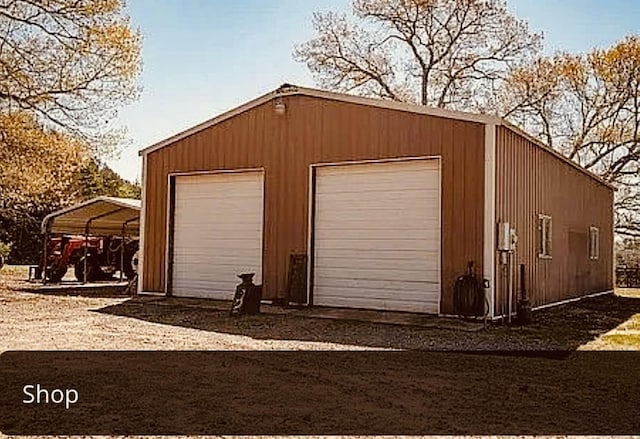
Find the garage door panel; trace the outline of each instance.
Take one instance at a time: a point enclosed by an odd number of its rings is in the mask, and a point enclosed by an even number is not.
[[[237,188],[239,183],[247,183],[251,184],[255,183],[255,175],[259,171],[235,172],[221,172],[213,174],[209,173],[197,174],[189,175],[179,183],[187,190],[206,192],[207,191],[219,191],[228,190],[229,187],[233,188]],[[214,188],[202,186],[202,183],[209,183],[212,177],[217,178],[216,187]],[[232,179],[225,179],[226,175],[232,177]]]
[[[346,293],[353,294],[364,297],[399,297],[399,295],[416,295],[420,297],[425,296],[437,289],[440,283],[433,281],[407,281],[406,278],[397,280],[352,278],[340,277],[330,277],[322,275],[317,277],[314,286],[314,292],[317,287],[320,297],[323,297],[326,289],[344,289]],[[346,291],[348,289],[352,289],[352,291]]]
[[[351,250],[356,253],[363,252],[375,252],[387,250],[414,251],[418,251],[430,248],[429,245],[432,246],[438,244],[437,240],[422,240],[412,239],[394,240],[390,239],[385,241],[380,239],[373,240],[339,239],[326,239],[316,247],[316,251],[322,258],[324,251],[339,250]]]
[[[426,265],[423,260],[418,259],[410,260],[403,258],[389,259],[391,258],[384,259],[372,257],[354,259],[350,258],[338,258],[334,257],[328,258],[318,258],[315,262],[315,266],[322,270],[326,269],[339,268],[357,270],[379,270],[383,269],[396,270],[406,270],[410,271],[419,270],[432,270],[437,271],[440,267],[438,262],[434,260],[436,255],[428,259]]]
[[[225,201],[230,199],[229,196],[240,199],[260,199],[259,195],[252,193],[247,193],[246,187],[255,186],[253,182],[240,182],[236,181],[217,188],[200,188],[197,186],[191,187],[181,187],[181,192],[183,195],[183,200],[212,200]],[[199,183],[198,185],[208,183]]]
[[[438,198],[438,194],[437,190],[433,190],[425,191],[418,188],[414,189],[402,189],[386,191],[367,185],[367,189],[362,191],[350,190],[332,191],[322,190],[321,192],[326,201],[333,202],[346,202],[353,201],[358,202],[364,199],[373,198],[380,200],[390,201],[403,200],[411,200],[416,197],[420,197],[435,202]],[[347,183],[350,185],[353,183]]]
[[[184,284],[184,289],[189,291],[188,295],[180,294],[175,295],[178,297],[185,297],[204,298],[222,300],[232,300],[234,295],[233,291],[235,290],[236,283],[230,282],[213,283],[209,282],[188,282]]]
[[[331,230],[394,230],[398,227],[395,222],[377,223],[373,222],[365,217],[348,217],[340,219],[329,217],[321,221],[314,231]],[[424,215],[416,214],[416,218],[412,222],[411,227],[415,230],[425,229],[430,229],[439,227],[439,218],[435,214],[433,219]]]
[[[424,268],[418,269],[390,268],[385,266],[383,269],[377,268],[365,268],[337,267],[318,266],[322,274],[317,278],[319,283],[322,283],[323,279],[350,280],[365,280],[374,279],[382,281],[421,282],[430,282],[438,273],[438,269],[428,269]],[[384,269],[383,275],[379,272]]]
[[[204,267],[200,266],[192,267],[175,267],[174,276],[180,276],[185,278],[180,285],[183,286],[194,284],[201,284],[206,287],[208,285],[214,286],[221,283],[228,285],[232,285],[232,288],[227,291],[235,292],[235,287],[240,281],[235,274],[226,275],[220,278],[220,280],[203,277],[199,278],[192,275],[194,270],[198,268],[210,269],[210,266]],[[242,264],[221,264],[214,269],[219,272],[236,273],[254,272],[251,266]]]
[[[336,206],[336,208],[341,208],[340,213],[343,217],[348,217],[350,213],[354,214],[361,211],[372,211],[387,212],[406,208],[408,202],[414,200],[419,194],[413,197],[408,196],[398,197],[392,196],[386,197],[382,195],[369,198],[359,197],[361,198],[351,197],[324,197],[324,194],[321,194],[326,202]],[[431,197],[426,195],[420,198],[429,203],[435,207],[437,204],[438,196]],[[372,207],[371,202],[372,200],[378,203],[384,202],[386,204]],[[418,211],[421,208],[417,207]]]
[[[208,224],[210,220],[206,219],[211,214],[211,210],[215,208],[218,213],[227,210],[234,212],[235,221],[225,218],[219,220],[221,226],[236,226],[235,229],[244,229],[250,232],[255,224],[255,217],[261,213],[261,210],[253,209],[238,209],[228,206],[222,206],[214,204],[192,209],[187,206],[176,206],[176,209],[190,209],[190,215],[184,217],[176,216],[175,218],[184,223],[185,227],[197,227],[202,224]]]
[[[261,201],[261,197],[242,197],[231,194],[226,194],[226,197],[222,196],[220,197],[208,196],[204,193],[202,197],[186,197],[175,203],[175,207],[184,207],[188,205],[193,212],[206,213],[209,207],[213,205],[220,209],[229,208],[240,214],[245,213],[252,213],[259,210],[259,206],[255,205]],[[253,186],[248,186],[242,190],[256,190]]]
[[[219,222],[217,225],[215,230],[206,230],[208,222],[199,220],[181,221],[185,229],[195,229],[199,228],[204,236],[217,236],[221,234],[226,234],[233,233],[237,236],[241,236],[244,235],[253,239],[258,236],[257,232],[252,228],[255,226],[254,220],[250,223],[246,221],[230,222]],[[197,230],[183,230],[174,232],[182,237],[193,235],[192,232]],[[252,217],[255,218],[256,214]]]
[[[400,172],[396,170],[392,172],[386,172],[379,169],[373,169],[374,165],[364,165],[361,172],[356,172],[352,169],[345,171],[342,166],[336,166],[334,170],[330,170],[326,168],[322,171],[324,175],[331,178],[331,180],[325,180],[318,185],[318,189],[322,191],[328,188],[335,188],[337,192],[344,191],[353,191],[348,185],[352,183],[358,184],[365,181],[368,185],[362,190],[366,191],[373,187],[385,190],[397,190],[392,185],[401,173],[403,183],[410,189],[422,188],[425,181],[432,187],[436,185],[438,181],[438,168],[433,168],[430,173],[425,173],[425,168],[411,171],[406,169]],[[376,172],[376,180],[371,182],[371,173]],[[389,166],[387,163],[380,166]]]
[[[433,309],[438,307],[438,303],[436,302],[411,301],[397,300],[390,302],[374,298],[358,299],[338,297],[331,302],[331,306],[351,308],[376,309],[386,311],[401,311],[421,313],[433,313]]]
[[[438,300],[435,298],[437,291],[425,291],[424,294],[390,294],[386,292],[382,292],[374,297],[367,295],[358,295],[358,289],[345,289],[335,288],[326,292],[325,298],[327,303],[316,303],[316,305],[323,306],[340,306],[349,307],[400,311],[423,312],[432,312],[433,308],[438,306]]]
[[[246,248],[234,248],[232,255],[230,251],[226,252],[220,249],[215,253],[208,252],[200,246],[200,247],[192,246],[194,247],[188,248],[182,247],[174,252],[174,258],[191,257],[191,263],[200,263],[201,261],[224,260],[239,260],[244,261],[256,259],[255,255],[259,249],[252,244],[250,246],[246,246]]]
[[[242,257],[246,259],[250,257],[257,260],[255,254],[260,251],[260,247],[256,245],[254,241],[241,241],[241,240],[225,242],[225,245],[218,245],[222,241],[210,240],[203,240],[199,242],[187,242],[182,246],[174,251],[174,255],[178,257],[185,256],[185,257],[194,256],[194,261],[197,262],[196,257],[205,257],[210,254],[202,247],[211,246],[216,246],[215,254],[222,255],[225,257]]]
[[[387,218],[386,220],[372,221],[368,221],[368,228],[395,229],[399,227],[418,227],[422,224],[424,228],[431,228],[440,223],[440,217],[438,211],[412,211],[402,218],[390,219],[401,209],[384,207],[378,210],[373,211],[370,209],[356,209],[351,206],[345,206],[345,212],[342,212],[338,215],[318,214],[315,218],[320,223],[318,230],[329,228],[325,223],[331,223],[345,221],[345,224],[349,222],[358,222],[365,218],[369,218],[376,216]],[[355,224],[353,228],[359,228]]]
[[[438,242],[440,234],[437,229],[426,230],[415,227],[412,223],[409,227],[404,228],[401,223],[397,223],[395,228],[373,228],[361,229],[353,228],[349,229],[345,228],[322,228],[317,230],[315,235],[318,240],[329,243],[333,242],[358,241],[366,240],[368,242],[375,241],[384,248],[395,248],[395,244],[402,241],[414,241],[416,249],[425,248],[432,248],[433,245]],[[416,239],[407,238],[416,235]]]
[[[410,202],[408,199],[401,202],[382,202],[375,198],[350,202],[331,203],[326,202],[336,209],[332,212],[327,211],[317,212],[316,219],[328,221],[333,220],[358,220],[364,218],[368,218],[376,223],[384,223],[398,221],[419,221],[425,219],[434,220],[439,218],[439,211],[436,202],[425,197],[420,200],[426,204],[429,203],[429,207],[421,206],[414,206],[411,210],[407,210],[407,206]],[[399,218],[394,215],[398,210],[402,210],[406,216]],[[369,216],[372,212],[376,212],[380,216],[375,218]],[[378,207],[372,207],[372,203],[378,204]],[[324,198],[321,193],[317,195]]]
[[[242,197],[229,194],[225,197],[224,196],[216,197],[212,194],[203,194],[203,197],[185,197],[180,200],[176,200],[175,207],[182,207],[187,205],[196,212],[206,212],[212,204],[219,208],[232,208],[236,212],[241,213],[245,212],[247,213],[254,212],[260,209],[258,205],[262,197]],[[249,190],[253,191],[259,189],[252,185],[247,185],[243,190],[245,191]]]
[[[222,254],[215,256],[206,255],[198,258],[191,258],[188,265],[184,263],[192,254],[184,254],[180,256],[183,262],[174,264],[174,272],[181,269],[187,271],[191,268],[195,267],[204,269],[209,268],[215,268],[225,266],[246,266],[246,268],[250,268],[255,267],[255,263],[260,261],[254,257],[255,252],[247,252],[243,255],[228,255]],[[237,273],[233,273],[234,277]]]
[[[432,260],[438,257],[439,251],[435,249],[403,250],[393,249],[383,250],[377,249],[375,256],[376,259],[383,260]],[[330,255],[318,254],[317,251],[314,257],[314,263],[321,260],[323,258],[336,260],[341,259],[356,260],[362,258],[367,258],[371,256],[368,254],[361,254],[357,257],[354,257],[354,253],[352,249],[347,247],[340,249],[332,249],[332,250]],[[406,256],[410,254],[410,258]]]
[[[218,231],[215,233],[210,233],[199,238],[195,237],[193,233],[184,233],[173,235],[176,240],[180,239],[185,247],[190,247],[192,244],[198,247],[205,242],[213,242],[218,243],[220,247],[227,248],[232,248],[238,245],[243,246],[243,244],[251,244],[251,248],[257,248],[260,246],[255,241],[260,237],[256,236],[247,236],[247,233],[240,230],[231,230],[227,232],[223,231]]]
[[[323,185],[328,186],[334,185],[337,183],[366,181],[369,185],[370,175],[375,174],[377,180],[371,184],[380,184],[389,183],[394,180],[400,171],[403,175],[403,179],[409,182],[416,181],[423,181],[425,178],[425,169],[429,169],[437,173],[438,167],[437,163],[429,164],[425,164],[425,160],[418,160],[414,162],[401,161],[393,163],[391,162],[352,164],[323,167],[323,174],[332,178],[322,182]],[[436,178],[428,182],[431,186],[439,182]],[[433,177],[433,173],[426,177]],[[385,188],[394,188],[389,186],[385,186]],[[348,165],[351,169],[345,169]]]
[[[330,306],[348,306],[392,310],[415,310],[421,312],[438,312],[440,289],[440,189],[439,165],[437,159],[416,161],[319,167],[316,176],[316,212],[314,220],[314,279],[313,284],[314,304]]]
[[[357,286],[325,287],[323,298],[326,303],[316,303],[316,305],[322,306],[329,305],[338,298],[349,300],[360,300],[384,301],[391,306],[395,302],[419,302],[433,304],[437,304],[438,300],[435,295],[437,292],[435,288],[430,288],[427,284],[424,289],[418,290],[399,290],[395,291],[386,289],[371,290],[375,292],[375,296],[372,296],[368,291],[363,291],[361,287]]]
[[[315,220],[324,221],[357,220],[363,218],[370,218],[374,215],[381,217],[374,221],[370,221],[371,227],[375,225],[387,225],[391,224],[396,227],[415,225],[420,221],[426,221],[435,222],[439,221],[439,215],[438,211],[415,210],[407,213],[403,218],[394,218],[397,212],[406,209],[401,205],[394,206],[386,205],[374,210],[364,206],[352,205],[345,202],[343,206],[335,206],[336,209],[342,207],[344,210],[337,215],[328,215],[325,213],[317,215]],[[327,228],[322,223],[321,228]]]
[[[262,212],[255,206],[236,206],[232,203],[223,204],[221,203],[205,203],[193,200],[187,203],[176,204],[175,211],[184,211],[188,210],[189,215],[176,215],[175,218],[185,222],[185,225],[195,225],[207,223],[207,217],[212,214],[211,210],[214,208],[219,212],[226,210],[232,210],[236,221],[229,221],[229,219],[223,218],[221,220],[222,224],[254,225],[255,216]],[[252,204],[260,203],[260,199],[256,199]]]
[[[256,272],[255,282],[261,284],[263,211],[263,175],[259,171],[176,177],[175,184],[172,284],[172,291],[175,296],[204,297],[222,299],[231,299],[239,281],[237,274],[245,272]]]
[[[360,174],[360,176],[355,175],[348,171],[343,174],[332,176],[329,175],[323,170],[324,177],[331,178],[331,182],[326,180],[317,184],[317,191],[325,193],[352,193],[357,192],[364,195],[379,192],[398,192],[397,186],[393,186],[397,181],[398,175],[402,174],[403,185],[406,185],[408,191],[413,192],[417,190],[423,192],[425,183],[430,186],[425,191],[429,192],[439,183],[439,177],[437,169],[427,173],[423,170],[417,172],[410,176],[405,172],[395,172],[385,175],[370,169],[368,172]],[[362,186],[362,190],[354,190],[354,186]],[[371,175],[375,175],[376,181],[371,180]]]

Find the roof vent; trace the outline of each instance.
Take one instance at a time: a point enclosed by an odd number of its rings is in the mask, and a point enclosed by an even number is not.
[[[283,83],[276,91],[276,93],[287,93],[296,92],[298,89],[298,87],[294,85],[287,83]]]

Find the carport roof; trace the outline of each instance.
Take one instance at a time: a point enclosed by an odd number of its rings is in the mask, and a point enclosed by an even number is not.
[[[46,216],[42,223],[42,232],[73,234],[83,234],[87,232],[93,235],[120,235],[124,225],[128,234],[138,234],[141,200],[133,199],[101,196],[52,213]]]

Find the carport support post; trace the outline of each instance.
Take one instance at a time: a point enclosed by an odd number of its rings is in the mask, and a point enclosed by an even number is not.
[[[126,223],[125,221],[122,225],[121,233],[121,237],[120,258],[120,270],[119,281],[122,282],[123,280],[124,258],[125,235],[126,227]]]
[[[43,252],[41,264],[42,264],[42,285],[46,284],[46,279],[47,257],[47,251],[49,235],[49,223],[47,222],[45,229],[43,245]]]
[[[83,268],[83,276],[82,283],[85,284],[87,279],[87,267],[88,245],[88,237],[90,228],[91,220],[88,220],[85,227],[84,251]]]

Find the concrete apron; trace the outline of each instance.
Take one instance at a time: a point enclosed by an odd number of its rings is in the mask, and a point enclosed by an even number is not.
[[[451,317],[444,317],[427,314],[343,308],[319,307],[285,307],[262,303],[260,313],[270,315],[289,315],[301,317],[351,321],[428,328],[433,328],[471,332],[481,331],[485,326],[482,321],[465,320]],[[210,299],[167,297],[148,296],[139,296],[132,300],[157,305],[190,307],[220,311],[229,311],[231,307],[231,301],[216,300]]]

